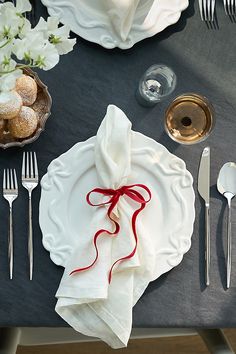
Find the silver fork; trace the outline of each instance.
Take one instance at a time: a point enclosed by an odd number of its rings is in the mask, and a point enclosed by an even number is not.
[[[4,169],[3,180],[3,197],[8,201],[9,205],[9,223],[8,244],[8,248],[9,270],[9,274],[11,280],[13,277],[13,229],[12,210],[12,206],[13,202],[18,196],[18,187],[16,173],[15,168],[14,170],[10,169]]]
[[[226,15],[233,16],[236,14],[236,0],[223,0],[224,6],[224,8]]]
[[[22,169],[22,186],[28,190],[29,202],[29,222],[28,245],[29,267],[30,272],[29,273],[29,277],[31,281],[33,277],[33,240],[32,217],[32,191],[37,187],[38,183],[38,169],[37,162],[36,153],[28,152],[24,152],[23,154]]]
[[[199,0],[199,6],[200,14],[202,21],[211,22],[215,21],[214,20],[215,6],[215,0]]]

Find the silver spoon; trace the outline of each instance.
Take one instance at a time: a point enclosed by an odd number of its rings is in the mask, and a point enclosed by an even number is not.
[[[227,233],[227,288],[231,287],[230,286],[231,266],[231,203],[232,197],[233,199],[236,194],[236,163],[232,162],[226,162],[222,167],[219,173],[217,181],[217,187],[219,192],[227,199],[228,205],[228,212]]]

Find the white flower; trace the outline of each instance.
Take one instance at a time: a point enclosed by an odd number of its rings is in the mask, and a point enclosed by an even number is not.
[[[24,13],[32,10],[32,7],[29,0],[17,0],[16,3],[16,9],[17,13],[23,14]]]
[[[5,40],[4,40],[0,42],[0,48],[1,48],[0,51],[0,63],[6,58],[10,59],[11,58],[12,50],[12,46],[13,46],[12,42],[9,43],[5,45],[4,46]],[[2,46],[3,46],[2,49],[1,46]]]
[[[68,38],[70,30],[68,26],[65,25],[55,30],[50,33],[49,38],[50,43],[54,44],[57,50],[60,55],[66,54],[71,51],[72,51],[74,46],[76,42],[76,39],[72,39]]]
[[[25,18],[24,17],[24,22],[18,34],[19,37],[22,38],[26,36],[31,30],[31,25],[30,21]]]
[[[9,91],[15,88],[16,79],[22,75],[22,71],[18,69],[14,71],[14,72],[0,76],[0,92],[4,92]]]
[[[38,57],[35,62],[36,65],[40,68],[44,70],[49,70],[53,68],[59,61],[59,55],[57,51],[53,45],[48,42],[42,49]]]
[[[47,26],[47,22],[43,19],[45,18],[40,17],[40,18],[37,24],[34,28],[33,30],[36,31],[40,32],[44,32],[45,35],[46,33],[45,38],[47,38],[47,32],[46,34]]]
[[[57,51],[54,46],[47,41],[44,37],[42,32],[39,32],[32,30],[22,39],[16,39],[13,48],[14,55],[15,54],[19,60],[24,60],[32,65],[40,68],[46,70],[53,68],[59,61],[59,55]]]
[[[24,38],[20,39],[16,39],[13,45],[13,52],[17,57],[20,60],[26,60],[27,62],[31,60],[35,60],[37,58],[46,42],[45,41],[43,36],[42,33],[34,32],[35,31],[30,31]]]
[[[67,37],[69,37],[70,29],[69,27],[65,25],[58,28],[59,22],[58,18],[54,17],[48,17],[47,22],[42,18],[41,17],[37,25],[34,29],[34,30],[42,32],[45,38],[49,40],[49,42],[55,46],[57,50],[60,55],[66,54],[72,50],[76,42],[76,39],[71,39]]]
[[[32,28],[30,23],[23,14],[32,8],[29,0],[16,0],[16,5],[14,6],[13,2],[7,1],[0,5],[0,91],[7,91],[13,89],[15,84],[16,78],[20,76],[21,70],[16,68],[17,63],[13,58],[20,60],[23,67],[37,67],[45,70],[49,70],[55,66],[59,61],[60,55],[65,54],[71,51],[76,42],[76,39],[70,39],[69,34],[70,30],[68,26],[59,26],[59,22],[57,18],[49,17],[46,21],[41,17],[36,27]]]
[[[6,57],[5,56],[0,64],[0,73],[9,72],[14,71],[16,67],[17,63],[13,59]]]
[[[3,38],[10,39],[8,38],[13,38],[22,31],[23,28],[27,21],[22,14],[27,11],[30,11],[32,7],[31,7],[29,0],[17,0],[16,5],[16,6],[11,2],[5,2],[0,8],[0,37]]]
[[[17,16],[16,10],[13,4],[9,2],[6,2],[1,6],[0,11],[0,38],[3,39],[7,39],[15,37],[18,34],[19,30],[23,23],[23,19],[18,15]]]

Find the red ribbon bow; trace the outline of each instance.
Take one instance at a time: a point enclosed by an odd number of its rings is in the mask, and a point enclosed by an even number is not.
[[[115,261],[110,269],[108,278],[109,284],[111,281],[112,271],[114,267],[117,263],[133,257],[136,252],[138,239],[136,229],[136,220],[139,213],[144,209],[146,205],[151,199],[151,193],[148,187],[142,184],[132,184],[134,185],[124,186],[116,190],[112,189],[108,189],[96,188],[89,192],[86,197],[87,203],[92,206],[99,206],[106,205],[110,204],[107,214],[109,218],[115,225],[115,229],[113,232],[105,229],[101,229],[96,232],[93,239],[93,243],[96,251],[96,255],[94,261],[89,265],[85,267],[75,269],[69,274],[71,275],[82,271],[87,270],[93,266],[96,262],[98,258],[98,254],[97,241],[98,237],[103,233],[107,233],[109,235],[114,235],[118,234],[120,230],[120,226],[118,222],[112,217],[112,212],[119,200],[121,196],[125,195],[134,201],[140,204],[140,207],[133,212],[131,223],[132,221],[132,229],[135,241],[135,246],[131,253]],[[110,199],[102,203],[93,204],[90,199],[90,195],[93,193],[98,193],[106,196],[110,196]],[[141,193],[134,189],[134,187],[138,187],[144,190],[148,193],[148,199],[146,200]]]

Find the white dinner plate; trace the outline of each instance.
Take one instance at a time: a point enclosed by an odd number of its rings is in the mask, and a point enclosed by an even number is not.
[[[110,49],[116,47],[123,49],[127,49],[131,47],[137,42],[154,35],[160,32],[170,25],[176,23],[179,19],[182,11],[188,7],[189,0],[140,0],[136,10],[128,37],[124,41],[120,38],[111,22],[107,12],[104,8],[103,0],[41,0],[44,5],[47,6],[50,16],[57,16],[63,24],[67,24],[73,32],[88,40],[99,44],[106,48]]]
[[[157,252],[156,278],[181,262],[184,253],[188,251],[191,245],[191,238],[195,215],[194,201],[195,197],[192,185],[193,181],[191,174],[186,168],[184,161],[169,152],[164,146],[149,138],[139,133],[132,131],[131,150],[131,173],[127,185],[135,183],[144,183],[149,187],[157,202],[144,209],[139,217],[145,220],[145,227],[155,240]],[[46,173],[42,179],[41,184],[42,190],[41,194],[39,219],[43,237],[43,245],[50,253],[50,257],[54,263],[65,267],[67,261],[78,242],[78,234],[86,235],[86,231],[96,210],[86,203],[86,194],[96,187],[100,187],[97,176],[94,157],[95,136],[86,141],[78,143],[69,150],[51,162]]]

